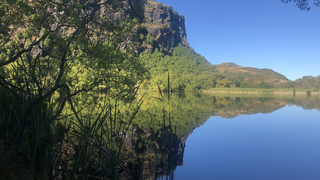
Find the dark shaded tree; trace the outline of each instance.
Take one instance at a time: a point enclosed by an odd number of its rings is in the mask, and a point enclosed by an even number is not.
[[[292,2],[296,3],[297,7],[301,10],[305,10],[309,11],[311,8],[309,4],[309,0],[280,0],[285,3]],[[320,6],[320,0],[312,0],[314,1],[313,5],[317,7]]]

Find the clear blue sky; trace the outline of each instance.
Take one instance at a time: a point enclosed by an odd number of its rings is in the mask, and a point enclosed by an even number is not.
[[[186,29],[188,42],[195,51],[203,56],[212,64],[219,64],[225,62],[233,62],[241,66],[264,68],[268,68],[285,75],[288,79],[293,80],[309,75],[316,76],[320,75],[320,7],[312,6],[311,11],[300,11],[294,3],[285,4],[278,0],[230,0],[226,1],[216,0],[159,0],[157,1],[169,6],[170,5],[181,14],[185,16]],[[314,0],[309,0],[311,5]]]

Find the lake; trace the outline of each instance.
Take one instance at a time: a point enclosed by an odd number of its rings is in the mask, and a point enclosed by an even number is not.
[[[130,135],[131,143],[127,144],[133,147],[127,152],[138,158],[138,163],[129,163],[132,171],[141,179],[170,179],[183,180],[187,179],[250,180],[271,180],[285,180],[320,180],[320,98],[316,96],[265,96],[223,95],[186,93],[184,94],[172,94],[168,96],[153,94],[144,97],[145,101],[133,123],[136,127]]]

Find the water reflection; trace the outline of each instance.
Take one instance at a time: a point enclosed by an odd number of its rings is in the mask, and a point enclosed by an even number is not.
[[[293,105],[301,107],[305,109],[315,109],[320,110],[320,99],[317,97],[291,97],[287,96],[283,97],[267,96],[225,96],[221,95],[217,96],[210,94],[187,93],[183,94],[172,94],[169,99],[166,97],[162,97],[158,94],[148,94],[142,107],[134,122],[134,129],[126,141],[131,143],[127,143],[127,153],[136,159],[127,163],[135,179],[173,179],[176,168],[183,165],[183,159],[185,148],[185,144],[189,135],[196,128],[203,125],[211,116],[218,116],[224,118],[234,118],[238,116],[243,115],[262,113],[271,113],[288,105]]]

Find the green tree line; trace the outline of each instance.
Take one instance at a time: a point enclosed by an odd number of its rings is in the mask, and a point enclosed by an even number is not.
[[[191,91],[198,91],[207,90],[211,88],[233,88],[237,87],[246,88],[274,88],[273,83],[263,82],[255,83],[249,80],[246,80],[245,77],[254,76],[250,74],[235,74],[224,72],[220,72],[202,56],[199,54],[195,53],[193,49],[180,45],[172,49],[171,51],[165,50],[161,52],[156,48],[154,53],[144,52],[140,54],[141,61],[144,63],[150,74],[150,80],[145,80],[143,84],[143,89],[152,91],[156,91],[159,87],[163,90],[167,90],[168,78],[167,74],[169,71],[170,77],[170,91],[176,92]]]
[[[289,88],[306,89],[320,89],[320,75],[315,77],[311,76],[305,76],[294,81],[290,81],[282,85],[283,88]]]

